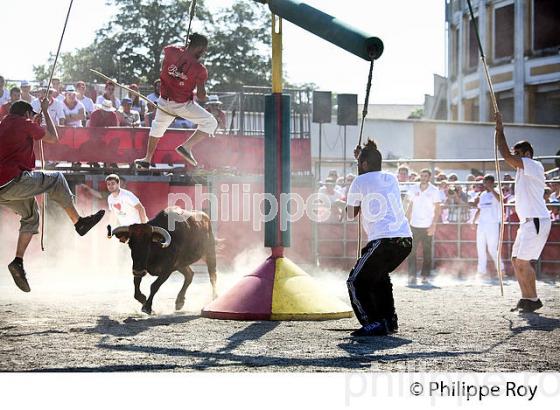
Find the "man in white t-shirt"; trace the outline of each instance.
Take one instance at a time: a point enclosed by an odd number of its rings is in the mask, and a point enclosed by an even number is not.
[[[432,240],[436,230],[437,223],[440,219],[441,209],[440,205],[441,201],[440,191],[430,182],[432,174],[428,168],[420,170],[420,183],[410,187],[407,194],[409,205],[407,211],[407,219],[409,220],[414,239],[411,253],[408,259],[409,269],[409,285],[416,285],[417,276],[416,267],[416,256],[418,244],[422,243],[423,253],[423,263],[421,273],[423,283],[428,283],[430,273],[432,265]]]
[[[532,159],[534,152],[530,143],[526,141],[521,141],[515,144],[510,152],[505,136],[502,122],[501,113],[496,113],[496,128],[498,148],[505,161],[511,166],[516,168],[515,187],[515,209],[520,221],[520,224],[512,250],[512,263],[521,291],[521,297],[515,309],[525,312],[532,312],[542,307],[542,303],[537,295],[536,282],[536,274],[530,262],[538,259],[546,243],[551,227],[551,219],[544,200],[545,178],[543,165],[539,162]]]
[[[145,209],[138,198],[131,192],[120,187],[120,177],[115,174],[111,174],[106,177],[107,188],[110,193],[107,200],[109,209],[118,222],[118,226],[128,226],[133,224],[146,223],[148,220]]]
[[[83,104],[86,112],[87,119],[95,109],[94,103],[91,98],[90,98],[85,95],[86,89],[86,84],[82,81],[78,81],[75,86],[76,92],[76,99]]]
[[[409,255],[412,245],[412,234],[404,213],[397,178],[391,173],[381,171],[382,156],[374,142],[370,140],[362,147],[356,147],[355,154],[358,160],[359,176],[354,179],[348,191],[347,204],[347,214],[352,218],[362,213],[362,226],[368,237],[368,243],[361,251],[361,256],[350,273],[347,282],[352,307],[362,327],[350,334],[354,336],[381,336],[396,332],[398,327],[391,282],[389,274],[397,268]]]
[[[62,102],[52,97],[54,96],[55,90],[51,88],[48,93],[49,102],[49,106],[48,111],[54,125],[57,126],[64,125],[65,117],[63,106]],[[39,91],[39,98],[31,103],[32,107],[35,113],[39,113],[41,111],[40,100],[46,97],[47,92],[45,87]],[[44,126],[44,119],[43,124]]]
[[[503,263],[501,260],[499,267],[497,261],[497,256],[501,218],[499,194],[495,189],[495,178],[491,175],[486,175],[483,180],[484,191],[480,193],[474,200],[477,209],[472,222],[477,224],[476,244],[477,248],[478,260],[477,273],[482,277],[487,276],[487,252],[490,254],[496,268],[503,271]]]
[[[37,99],[37,98],[30,94],[31,89],[31,85],[28,81],[24,80],[25,81],[22,81],[20,85],[21,91],[21,99],[31,104],[33,101]]]

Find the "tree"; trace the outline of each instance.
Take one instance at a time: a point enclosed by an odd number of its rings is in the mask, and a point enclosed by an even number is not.
[[[91,82],[100,80],[88,69],[93,68],[120,82],[128,83],[135,82],[150,83],[159,77],[163,47],[169,44],[184,44],[187,28],[191,1],[183,0],[107,0],[107,4],[115,7],[117,11],[111,20],[98,30],[94,42],[89,46],[70,53],[61,54],[57,67],[57,75],[65,82],[80,80]],[[232,7],[220,11],[215,23],[203,0],[198,0],[191,32],[198,31],[209,38],[209,49],[205,63],[209,71],[209,86],[215,90],[239,90],[244,85],[269,86],[271,77],[270,18],[267,8],[247,0],[236,0]],[[34,71],[36,79],[45,80],[50,72],[47,66],[34,66]]]
[[[108,46],[108,51],[113,51],[119,63],[115,65],[121,81],[128,82],[142,80],[150,83],[159,76],[161,66],[162,48],[168,44],[185,43],[190,5],[186,0],[108,0],[108,5],[115,5],[118,10],[113,19],[97,32],[94,48],[103,45]],[[196,6],[195,20],[204,20],[207,24],[211,24],[212,18],[205,5],[204,0],[198,0]]]
[[[231,8],[223,10],[217,17],[210,35],[210,42],[206,62],[209,72],[209,83],[212,89],[218,91],[233,91],[240,90],[243,85],[262,86],[269,86],[271,79],[271,52],[270,15],[265,7],[256,4],[252,1],[242,0],[235,2]]]

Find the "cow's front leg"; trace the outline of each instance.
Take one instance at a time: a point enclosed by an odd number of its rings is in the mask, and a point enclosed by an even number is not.
[[[213,272],[209,272],[209,274],[212,290],[212,298],[214,301],[217,297],[218,296],[217,291],[217,275],[215,271],[211,271]]]
[[[141,310],[145,313],[150,314],[152,313],[152,305],[153,299],[160,287],[170,276],[171,272],[164,274],[160,275],[152,284],[150,288],[150,294],[148,298],[144,304]]]
[[[139,276],[135,276],[134,279],[134,286],[135,290],[134,297],[137,300],[143,305],[145,304],[147,299],[145,295],[141,292],[140,287],[141,282],[143,277]]]
[[[177,296],[175,304],[175,310],[181,310],[185,303],[185,294],[187,289],[191,283],[193,278],[194,273],[188,265],[186,268],[178,270],[183,274],[184,278],[184,283]]]

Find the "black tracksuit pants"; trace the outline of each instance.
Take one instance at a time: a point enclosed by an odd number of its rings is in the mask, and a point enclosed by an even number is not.
[[[395,313],[394,301],[391,282],[389,273],[396,269],[408,256],[412,247],[412,238],[408,237],[386,238],[371,241],[362,249],[360,258],[350,273],[347,282],[351,303],[356,316],[361,324],[365,325],[385,319],[390,321]]]

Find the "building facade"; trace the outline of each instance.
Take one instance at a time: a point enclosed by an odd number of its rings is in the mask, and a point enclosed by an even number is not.
[[[489,70],[499,109],[505,122],[524,124],[560,124],[560,0],[471,0],[475,17]],[[446,13],[448,48],[448,75],[445,98],[438,98],[439,102],[446,104],[447,120],[484,122],[493,120],[493,109],[482,64],[474,25],[471,20],[467,0],[446,0]]]

